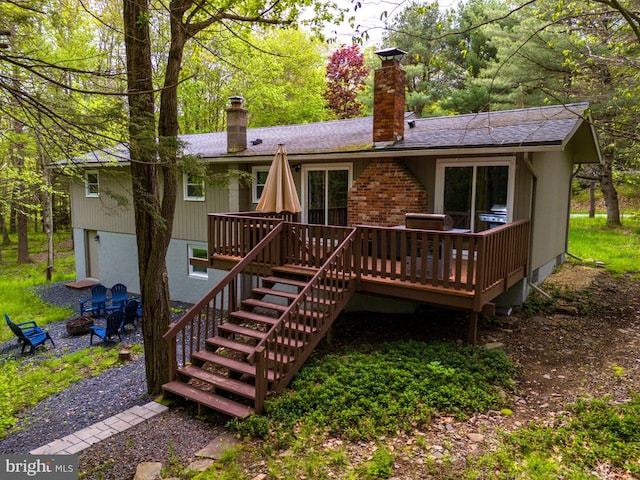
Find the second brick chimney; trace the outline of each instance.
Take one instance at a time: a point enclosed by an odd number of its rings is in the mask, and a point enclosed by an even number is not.
[[[236,153],[245,150],[247,147],[247,125],[248,111],[242,107],[243,98],[239,96],[232,96],[230,99],[230,106],[227,110],[227,149],[228,153]]]
[[[382,58],[382,66],[375,71],[374,82],[373,146],[381,148],[390,145],[403,138],[404,134],[405,88],[405,74],[400,66],[399,58],[407,52],[395,48],[377,51],[376,54]]]

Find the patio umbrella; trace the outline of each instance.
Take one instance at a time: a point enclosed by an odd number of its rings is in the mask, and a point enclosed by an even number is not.
[[[261,197],[255,211],[280,213],[284,211],[292,213],[297,213],[301,212],[301,208],[286,152],[284,145],[279,145],[276,150],[274,159],[270,167]]]

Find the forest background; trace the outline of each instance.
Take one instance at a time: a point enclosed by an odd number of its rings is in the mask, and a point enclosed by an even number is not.
[[[500,0],[469,0],[444,8],[432,2],[392,2],[379,14],[383,33],[379,42],[363,48],[372,31],[351,19],[353,12],[367,8],[367,2],[354,1],[342,10],[332,2],[314,0],[270,2],[253,0],[235,6],[230,2],[174,0],[168,4],[147,0],[104,1],[100,0],[13,0],[0,3],[0,222],[4,243],[12,230],[18,234],[18,262],[29,262],[28,222],[37,222],[47,233],[69,225],[68,182],[76,175],[74,159],[84,153],[124,144],[132,151],[133,192],[140,263],[141,292],[146,300],[143,318],[154,319],[152,343],[146,345],[149,392],[157,391],[163,380],[165,352],[161,336],[170,321],[164,259],[171,231],[177,171],[198,168],[181,155],[178,134],[224,130],[225,112],[230,95],[244,96],[251,127],[313,122],[372,113],[372,73],[377,65],[374,50],[394,46],[408,52],[401,61],[407,74],[407,108],[424,117],[589,101],[604,156],[601,165],[576,171],[576,190],[588,189],[595,199],[595,185],[600,185],[610,227],[620,226],[618,188],[633,196],[639,190],[640,8],[638,1],[596,0],[582,2],[533,0],[515,4]],[[330,25],[346,22],[352,27],[354,46],[332,42]],[[64,170],[46,167],[62,160],[68,160]],[[48,271],[53,271],[52,235]]]

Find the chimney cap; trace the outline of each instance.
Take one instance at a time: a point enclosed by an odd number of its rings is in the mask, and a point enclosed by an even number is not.
[[[382,58],[383,62],[385,60],[395,59],[399,60],[399,58],[407,54],[407,52],[397,48],[393,47],[394,48],[390,48],[381,50],[375,52],[375,54]]]

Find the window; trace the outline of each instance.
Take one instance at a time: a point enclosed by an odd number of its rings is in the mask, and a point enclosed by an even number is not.
[[[99,177],[97,171],[87,171],[85,174],[85,181],[86,197],[99,197]]]
[[[205,201],[205,190],[204,181],[201,177],[188,174],[184,174],[184,200],[189,201]]]
[[[252,193],[252,202],[257,204],[260,200],[261,196],[264,189],[269,170],[269,167],[252,167]]]
[[[188,268],[189,276],[200,278],[208,278],[208,271],[207,267],[208,257],[208,252],[206,247],[192,245],[188,245]]]
[[[506,211],[506,217],[503,221],[511,221],[512,217],[515,170],[515,158],[496,159],[485,158],[472,161],[458,161],[440,160],[437,167],[436,200],[436,212],[445,213],[453,216],[455,228],[467,229],[473,232],[480,232],[492,226],[482,219],[484,214],[494,211]]]

